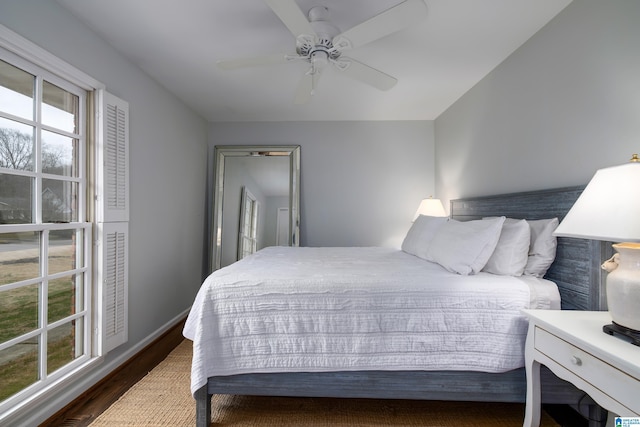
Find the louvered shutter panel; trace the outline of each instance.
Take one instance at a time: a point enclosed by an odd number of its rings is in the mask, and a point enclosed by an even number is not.
[[[129,221],[129,167],[128,154],[129,146],[128,135],[129,131],[128,126],[128,103],[110,94],[105,92],[103,97],[102,128],[103,137],[102,148],[98,153],[98,165],[102,183],[102,190],[98,196],[98,200],[101,206],[98,212],[98,222]]]
[[[100,245],[99,253],[102,275],[100,284],[102,288],[102,305],[103,309],[102,318],[103,346],[103,354],[126,342],[128,338],[128,222],[98,223],[98,233]]]
[[[100,301],[102,310],[100,314],[101,334],[99,353],[104,354],[127,341],[128,337],[128,231],[129,209],[129,112],[128,103],[106,92],[102,92],[102,115],[99,122],[101,136],[97,152],[97,164],[98,172],[96,213],[98,232],[98,280]]]

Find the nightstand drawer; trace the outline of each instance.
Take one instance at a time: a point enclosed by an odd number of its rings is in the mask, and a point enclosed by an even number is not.
[[[557,363],[592,385],[602,390],[615,390],[615,397],[610,396],[629,409],[638,409],[638,396],[640,396],[640,381],[617,368],[561,339],[539,327],[535,328],[535,349],[544,354]]]

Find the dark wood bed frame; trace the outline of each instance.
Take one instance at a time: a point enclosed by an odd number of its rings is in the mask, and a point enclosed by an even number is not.
[[[401,399],[503,402],[524,402],[526,395],[526,373],[522,368],[504,373],[489,373],[465,371],[360,371],[348,372],[247,374],[209,378],[208,383],[195,393],[198,427],[209,427],[211,422],[211,398],[213,394],[261,395],[278,396]],[[560,290],[563,309],[592,310],[606,310],[602,284],[604,280],[600,267],[601,262],[612,255],[611,244],[581,239],[558,238],[557,258],[545,277],[557,283]],[[583,187],[566,188],[451,200],[451,217],[460,220],[469,220],[498,215],[521,219],[539,219],[557,217],[562,220],[582,191]],[[581,405],[589,404],[590,419],[600,419],[600,410],[586,394],[565,381],[559,379],[548,370],[542,370],[542,403]],[[590,421],[590,425],[602,425],[595,421]]]

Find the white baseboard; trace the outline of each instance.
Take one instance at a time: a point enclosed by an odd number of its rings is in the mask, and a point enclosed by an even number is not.
[[[0,414],[0,424],[8,427],[12,426],[39,425],[77,398],[109,374],[140,352],[147,346],[152,343],[169,330],[175,326],[188,315],[190,308],[188,308],[141,341],[132,346],[112,359],[108,357],[98,358],[87,366],[80,368],[78,373],[69,378],[64,379],[43,391],[7,414]]]

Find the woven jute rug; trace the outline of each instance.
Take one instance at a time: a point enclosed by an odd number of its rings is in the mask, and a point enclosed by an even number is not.
[[[215,395],[212,400],[212,426],[227,427],[358,427],[391,426],[452,427],[466,426],[489,427],[513,427],[522,425],[524,414],[524,404],[481,403],[398,400],[304,398],[282,398],[226,395]],[[185,340],[163,361],[93,422],[91,427],[110,426],[195,426],[195,402],[189,390],[192,348],[191,341]],[[542,427],[559,427],[552,418],[543,412]]]

